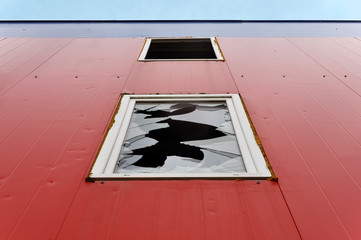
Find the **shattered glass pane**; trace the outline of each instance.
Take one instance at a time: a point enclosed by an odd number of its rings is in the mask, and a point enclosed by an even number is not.
[[[240,150],[237,141],[227,106],[225,101],[209,102],[187,102],[137,102],[134,109],[133,113],[114,172],[115,173],[235,173],[245,173],[246,171]]]

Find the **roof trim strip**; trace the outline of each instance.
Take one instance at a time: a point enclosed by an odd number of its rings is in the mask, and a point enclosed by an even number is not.
[[[361,20],[0,20],[0,24],[3,23],[244,23],[301,23],[361,23]]]

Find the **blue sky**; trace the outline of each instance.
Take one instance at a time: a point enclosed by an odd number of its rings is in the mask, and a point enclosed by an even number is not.
[[[277,0],[222,0],[123,0],[0,0],[0,19],[3,20],[361,20],[361,0]]]

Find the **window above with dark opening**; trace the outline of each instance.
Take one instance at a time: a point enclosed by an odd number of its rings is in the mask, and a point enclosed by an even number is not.
[[[119,109],[114,118],[114,122],[108,133],[90,174],[88,179],[134,179],[143,178],[147,179],[168,178],[251,178],[262,179],[272,177],[262,153],[256,141],[241,102],[239,95],[234,94],[218,95],[124,95]]]
[[[151,39],[147,39],[140,56],[138,61],[153,61],[186,60],[223,60],[221,52],[215,38],[153,38]]]

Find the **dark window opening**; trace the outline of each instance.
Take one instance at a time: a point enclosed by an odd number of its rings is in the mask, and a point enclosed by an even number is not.
[[[212,44],[211,39],[207,38],[205,39],[152,39],[147,53],[145,57],[146,60],[157,59],[218,59],[214,51]]]

